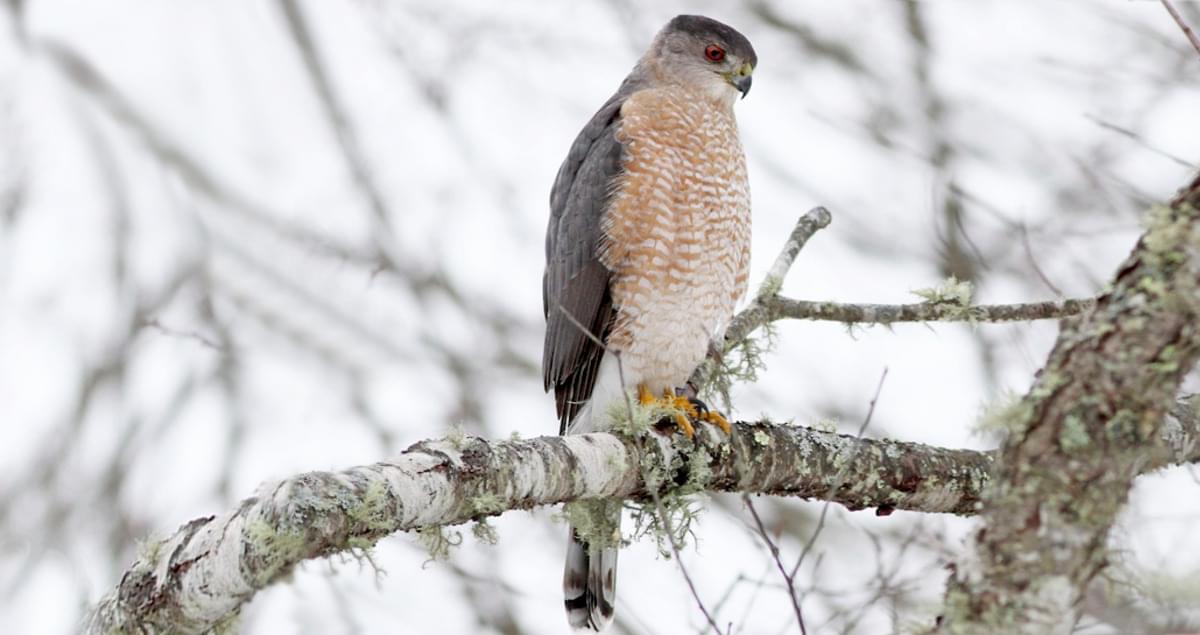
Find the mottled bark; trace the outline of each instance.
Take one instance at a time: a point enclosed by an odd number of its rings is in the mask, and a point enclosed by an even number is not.
[[[948,587],[940,633],[1070,633],[1086,586],[1107,563],[1107,537],[1134,479],[1151,455],[1163,451],[1163,419],[1182,380],[1200,356],[1200,212],[1200,181],[1199,177],[1168,206],[1151,211],[1144,234],[1092,311],[1066,323],[1037,381],[1008,422],[1012,431],[1000,449],[993,479],[984,499],[973,559],[958,565]]]
[[[261,487],[258,493],[224,514],[192,520],[166,539],[148,544],[117,585],[96,607],[87,626],[88,632],[202,632],[229,620],[259,590],[286,576],[302,560],[367,548],[389,533],[455,524],[515,510],[591,497],[647,498],[643,477],[662,483],[687,483],[704,489],[829,499],[852,509],[875,507],[884,513],[895,509],[962,514],[975,514],[993,460],[989,453],[945,449],[895,441],[863,439],[798,426],[763,423],[737,423],[730,438],[707,426],[700,426],[695,442],[652,435],[653,444],[607,433],[498,442],[470,437],[416,444],[395,459],[339,472],[312,472]],[[1146,470],[1168,463],[1200,461],[1199,424],[1193,416],[1171,424],[1171,441],[1143,465]]]
[[[1080,314],[1094,306],[1094,299],[1074,299],[1001,305],[965,305],[929,302],[891,305],[871,304],[847,304],[798,300],[779,297],[766,304],[765,308],[770,320],[783,318],[834,321],[852,324],[887,324],[901,322],[1003,322],[1055,319]]]

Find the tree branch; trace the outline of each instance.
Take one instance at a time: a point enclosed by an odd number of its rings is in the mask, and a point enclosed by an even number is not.
[[[829,225],[833,218],[825,208],[818,206],[799,219],[790,237],[750,304],[734,317],[725,333],[725,350],[742,341],[758,328],[781,319],[821,320],[857,324],[889,324],[903,322],[1002,322],[1059,319],[1084,313],[1095,305],[1095,298],[996,305],[973,305],[952,301],[927,302],[891,305],[883,304],[852,304],[798,300],[777,295],[783,280],[802,247],[815,232]]]
[[[1107,536],[1149,454],[1165,449],[1163,422],[1182,379],[1200,357],[1200,177],[1196,178],[1170,205],[1152,210],[1146,231],[1092,311],[1066,323],[1044,369],[1009,421],[1012,431],[999,452],[995,474],[982,504],[984,527],[975,535],[975,557],[958,565],[947,588],[945,610],[939,633],[974,634],[1001,632],[1018,634],[1069,633],[1088,585],[1107,562]]]
[[[996,305],[973,305],[952,300],[892,305],[878,304],[852,304],[798,300],[778,295],[782,283],[801,249],[816,232],[828,226],[832,220],[830,212],[823,207],[816,207],[802,216],[749,304],[732,319],[725,331],[721,350],[712,350],[707,360],[693,372],[688,382],[693,387],[702,388],[710,381],[720,359],[761,327],[782,319],[835,321],[847,324],[889,324],[905,322],[966,322],[970,323],[1023,321],[1064,318],[1084,313],[1095,305],[1095,298]]]
[[[1200,38],[1186,22],[1169,0],[1160,0],[1173,19],[1183,32],[1185,37],[1194,48],[1199,55],[1200,53]]]
[[[928,302],[892,305],[874,304],[846,304],[797,300],[781,297],[768,299],[764,307],[769,321],[782,318],[834,321],[846,323],[862,323],[885,324],[901,322],[998,322],[1058,319],[1083,313],[1095,306],[1095,300],[1091,298],[999,305],[965,305],[948,302]]]
[[[391,460],[337,472],[311,472],[266,485],[231,511],[187,522],[169,538],[147,544],[116,586],[94,609],[86,626],[88,632],[200,633],[231,619],[256,592],[287,576],[301,561],[342,552],[360,552],[391,533],[462,523],[509,511],[599,496],[646,500],[642,465],[653,465],[657,482],[701,482],[707,490],[829,499],[853,510],[877,506],[882,514],[895,509],[968,515],[976,512],[992,461],[990,453],[939,448],[897,441],[862,439],[798,426],[760,422],[736,424],[730,438],[705,425],[697,427],[696,446],[681,437],[666,438],[652,433],[642,440],[605,433],[496,442],[472,437],[418,443]],[[1190,406],[1181,405],[1182,418],[1171,424],[1171,443],[1160,443],[1141,468],[1146,471],[1171,463],[1200,461],[1200,424]]]

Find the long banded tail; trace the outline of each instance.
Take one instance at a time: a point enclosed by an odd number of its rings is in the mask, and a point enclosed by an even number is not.
[[[565,607],[569,624],[573,629],[600,632],[612,622],[614,613],[618,549],[614,547],[593,548],[577,536],[574,527],[570,527],[570,540],[566,557],[563,582]]]

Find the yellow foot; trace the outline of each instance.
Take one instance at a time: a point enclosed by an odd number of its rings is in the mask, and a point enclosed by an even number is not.
[[[731,424],[719,413],[709,409],[706,404],[698,399],[680,396],[675,398],[675,405],[688,413],[688,416],[694,420],[707,422],[718,427],[727,435],[731,433]]]
[[[657,401],[651,391],[647,388],[645,384],[638,384],[638,399],[640,404],[644,406],[648,406],[653,404]]]
[[[727,419],[719,413],[708,409],[706,405],[700,400],[679,395],[675,395],[672,390],[664,390],[662,397],[658,398],[643,384],[638,384],[638,401],[644,406],[660,406],[673,412],[670,418],[681,432],[690,439],[694,437],[695,431],[693,422],[703,421],[716,426],[728,435],[731,431],[731,426]]]
[[[705,421],[718,427],[727,435],[731,434],[731,425],[728,420],[719,413],[715,411],[707,411],[702,413],[700,418]]]
[[[695,430],[688,418],[682,414],[678,413],[674,415],[674,420],[678,428],[687,438],[692,439],[695,433]]]

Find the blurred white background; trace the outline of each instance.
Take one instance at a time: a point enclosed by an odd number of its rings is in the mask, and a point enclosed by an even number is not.
[[[579,128],[618,85],[657,29],[677,12],[708,14],[745,32],[760,54],[753,92],[737,106],[754,191],[754,285],[803,211],[824,204],[835,218],[803,251],[784,286],[784,295],[817,300],[903,302],[952,274],[975,283],[977,302],[1013,302],[1095,294],[1135,242],[1140,211],[1171,196],[1200,162],[1200,60],[1159,2],[1120,0],[630,2],[626,0],[550,2],[10,0],[0,5],[0,631],[57,634],[75,630],[87,606],[118,581],[141,541],[232,505],[266,479],[373,462],[456,425],[485,437],[552,435],[558,427],[540,379],[543,236],[554,172]],[[849,329],[838,324],[785,322],[760,382],[735,389],[733,416],[858,428],[884,366],[889,370],[869,434],[953,447],[995,447],[974,425],[986,403],[1027,387],[1054,339],[1054,323]],[[247,605],[242,626],[246,633],[556,633],[565,631],[560,584],[566,528],[546,509],[500,517],[496,547],[467,537],[448,562],[432,563],[411,535],[386,538],[374,551],[381,574],[352,560],[312,561]],[[834,510],[802,574],[809,634],[913,631],[936,616],[947,563],[961,550],[970,519]],[[1149,632],[1173,619],[1182,633],[1200,628],[1200,485],[1188,467],[1141,478],[1115,538],[1111,583],[1090,597],[1080,633]],[[795,633],[792,609],[737,497],[715,496],[683,558],[708,606],[740,633]],[[622,554],[616,633],[666,634],[699,631],[704,623],[675,565],[643,541]],[[821,503],[762,499],[758,507],[792,559],[812,531]],[[1200,3],[1178,1],[1183,16],[1200,27]]]

